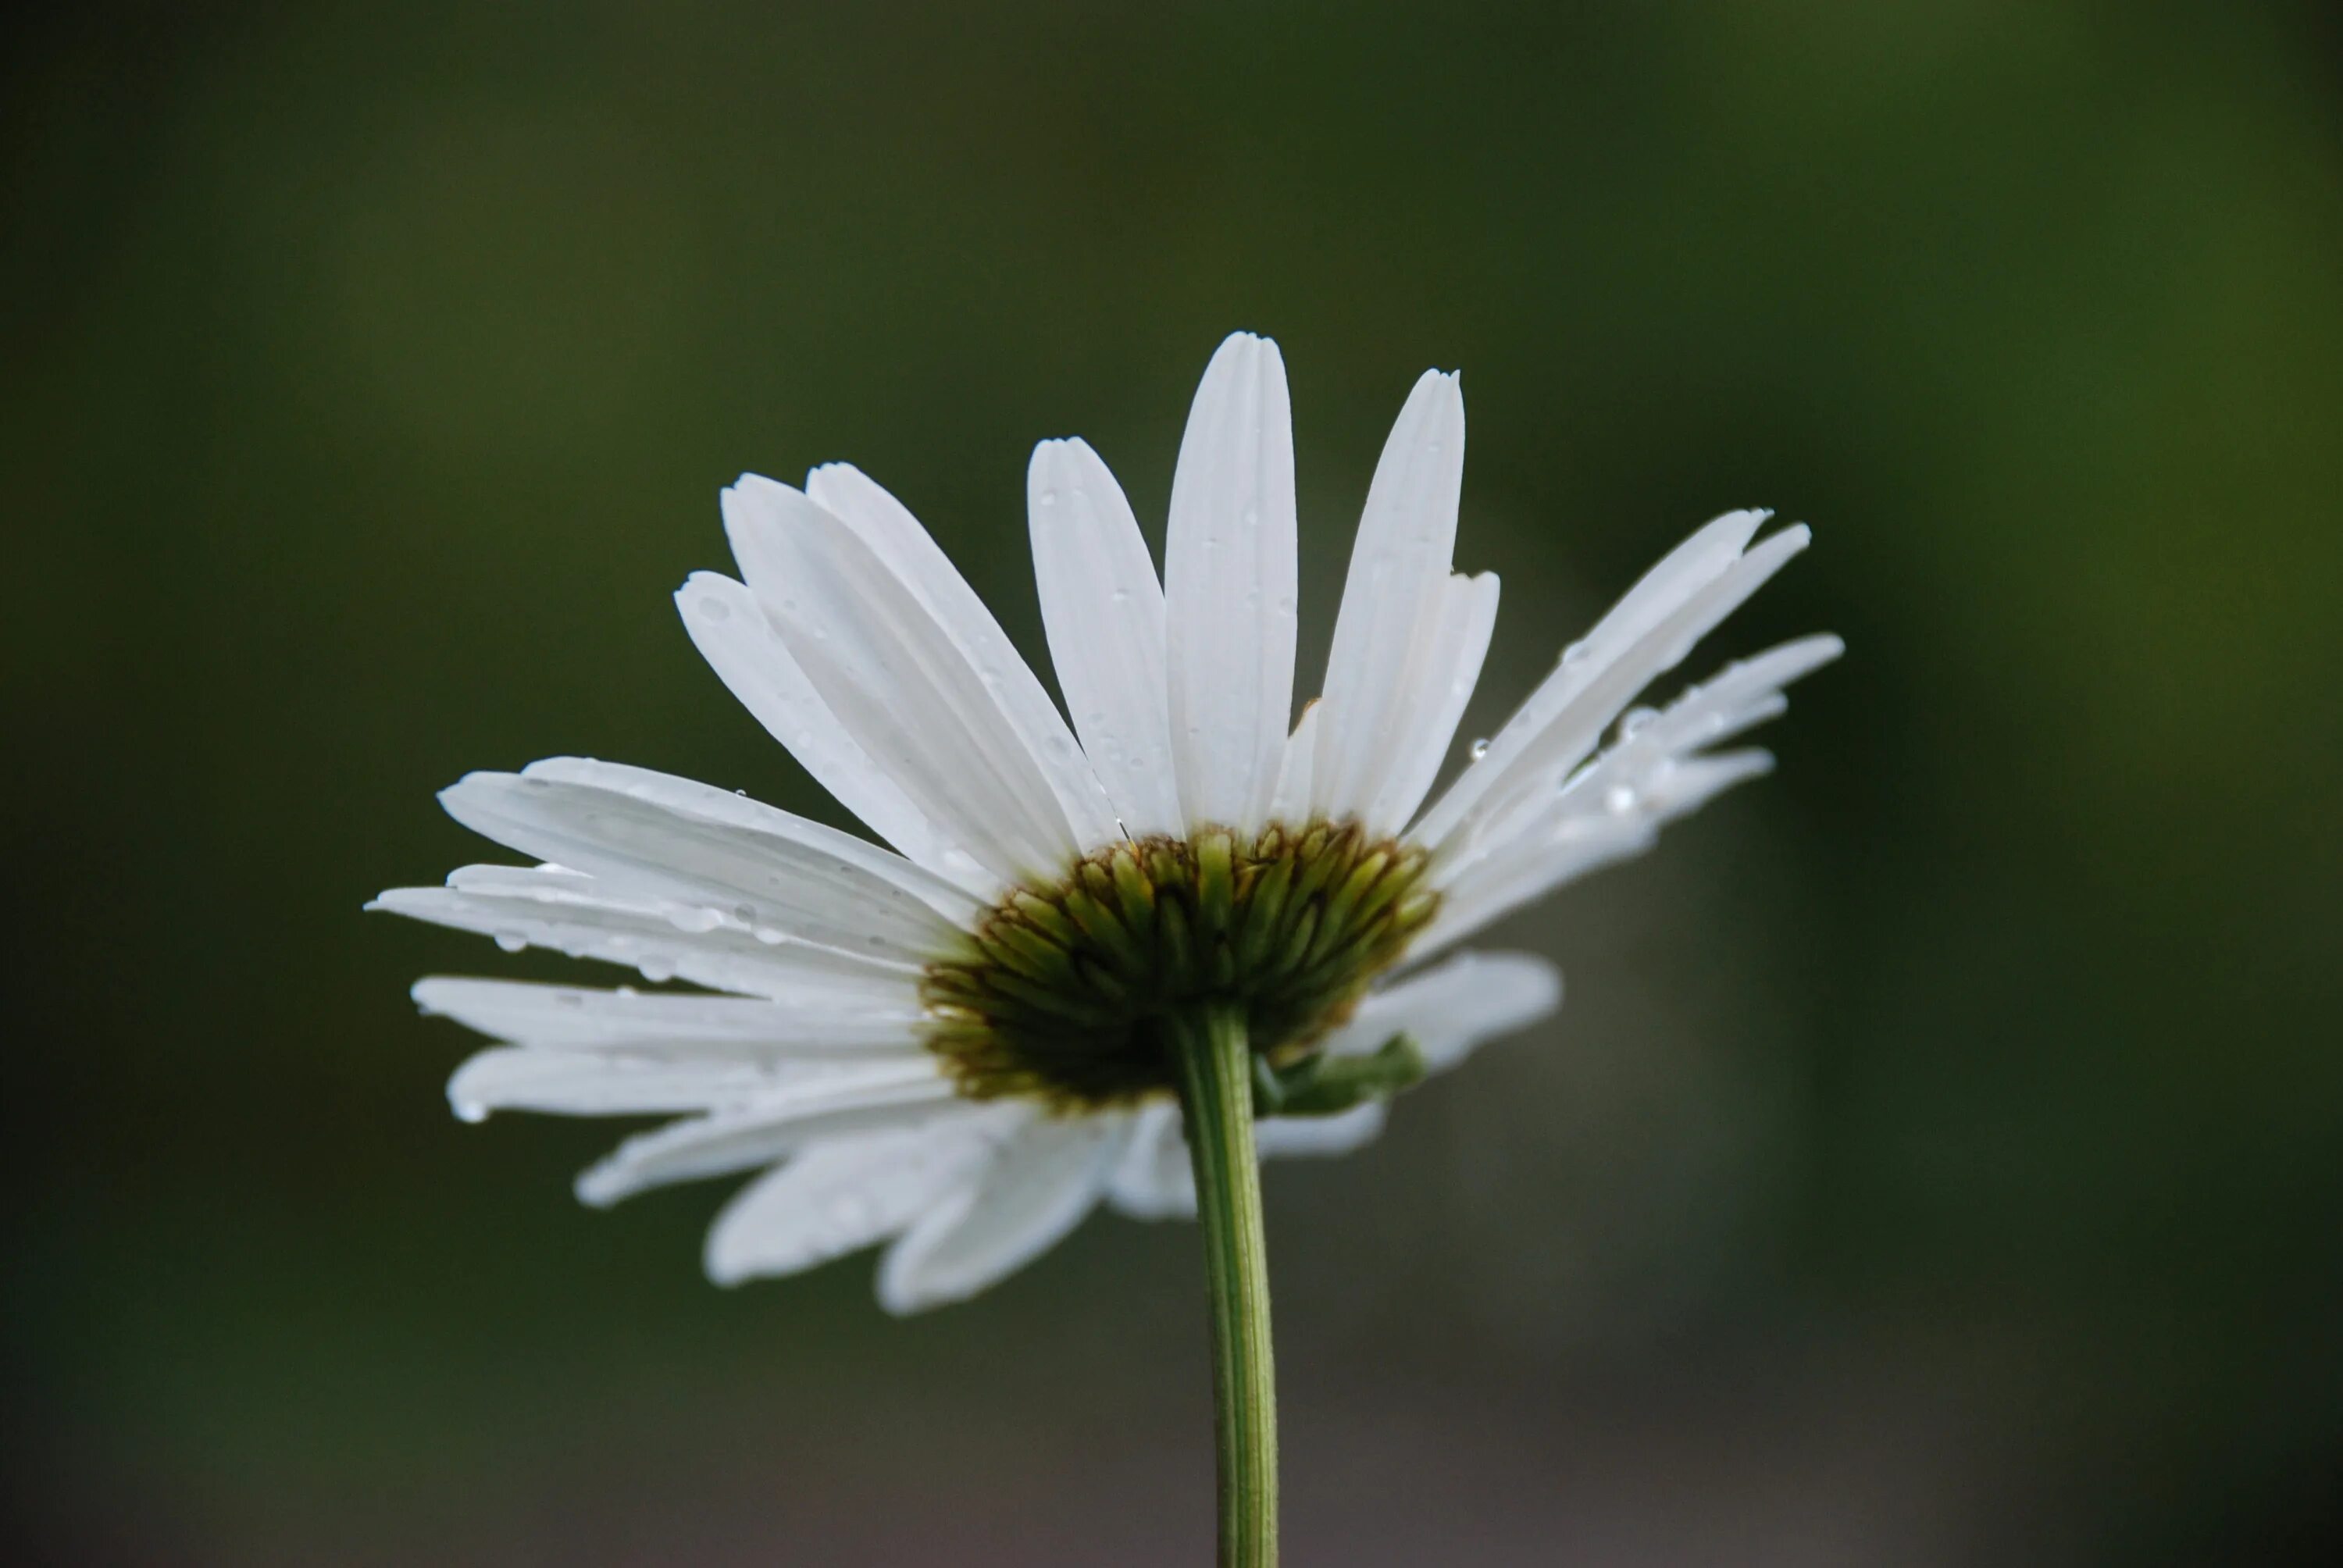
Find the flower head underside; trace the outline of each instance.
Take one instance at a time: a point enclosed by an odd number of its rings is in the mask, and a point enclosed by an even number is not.
[[[1172,1092],[1176,1077],[1168,1030],[1208,1003],[1232,1002],[1244,1009],[1252,1048],[1270,1071],[1295,1067],[1331,1027],[1348,1019],[1372,982],[1395,962],[1438,908],[1438,894],[1423,886],[1424,851],[1393,839],[1371,841],[1356,824],[1320,823],[1292,829],[1275,823],[1252,835],[1210,829],[1191,841],[1161,837],[1118,844],[1086,857],[1058,884],[1014,890],[977,920],[959,954],[930,967],[920,988],[931,1021],[925,1038],[963,1094],[978,1099],[1026,1094],[1074,1109],[1125,1105]]]

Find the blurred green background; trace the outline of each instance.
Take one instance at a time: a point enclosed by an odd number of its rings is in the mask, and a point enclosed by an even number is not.
[[[1294,1563],[2243,1563],[2343,1561],[2343,25],[2319,5],[2013,0],[1483,7],[649,5],[173,5],[18,7],[0,35],[0,493],[5,554],[10,1181],[4,1309],[13,1562],[1198,1563],[1211,1549],[1209,1409],[1195,1236],[1109,1218],[980,1302],[900,1324],[871,1305],[868,1261],[728,1293],[697,1271],[712,1186],[586,1212],[567,1182],[618,1130],[516,1117],[458,1126],[439,1091],[468,1041],[405,1001],[421,972],[578,973],[358,909],[493,850],[440,817],[431,792],[465,770],[578,751],[691,775],[840,819],[695,658],[667,597],[690,568],[726,566],[715,492],[735,474],[850,457],[910,501],[1031,653],[1041,646],[1020,508],[1031,442],[1078,431],[1115,464],[1152,533],[1194,377],[1228,329],[1275,334],[1292,366],[1303,508],[1305,681],[1329,632],[1350,527],[1389,418],[1422,367],[1463,367],[1473,428],[1459,565],[1503,573],[1506,606],[1470,733],[1487,733],[1577,629],[1692,525],[1742,503],[1813,522],[1818,545],[1684,672],[1820,628],[1852,645],[1768,735],[1783,769],[1499,934],[1561,958],[1573,990],[1559,1019],[1413,1098],[1371,1152],[1271,1177]]]

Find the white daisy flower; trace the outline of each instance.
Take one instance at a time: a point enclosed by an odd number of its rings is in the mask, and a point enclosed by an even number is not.
[[[1240,333],[1215,353],[1195,399],[1176,464],[1161,582],[1127,499],[1101,457],[1078,438],[1041,443],[1028,478],[1040,602],[1071,726],[988,610],[905,507],[850,466],[816,468],[802,489],[746,475],[722,498],[740,579],[699,573],[676,596],[691,638],[737,699],[891,849],[723,790],[635,768],[572,758],[466,777],[439,798],[457,820],[539,863],[464,867],[442,887],[393,890],[369,906],[701,989],[580,989],[476,979],[426,979],[417,1002],[503,1042],[462,1064],[448,1092],[467,1120],[498,1110],[683,1118],[625,1142],[577,1183],[595,1205],[673,1181],[759,1171],[713,1224],[705,1265],[719,1282],[788,1273],[881,1242],[880,1302],[905,1312],[970,1296],[1044,1251],[1101,1202],[1142,1218],[1196,1211],[1172,1037],[1200,1006],[1231,1009],[1250,1047],[1261,1155],[1340,1154],[1376,1136],[1392,1093],[1554,1007],[1560,979],[1540,958],[1450,951],[1490,921],[1581,873],[1648,847],[1661,826],[1770,765],[1764,751],[1711,748],[1782,710],[1785,686],[1840,653],[1836,638],[1809,637],[1733,667],[1656,711],[1627,705],[1808,542],[1803,526],[1756,539],[1767,513],[1728,513],[1669,554],[1578,643],[1434,804],[1419,810],[1452,747],[1495,622],[1497,580],[1452,571],[1465,431],[1458,378],[1429,372],[1415,384],[1383,450],[1361,518],[1322,694],[1292,725],[1296,512],[1286,380],[1275,344]]]

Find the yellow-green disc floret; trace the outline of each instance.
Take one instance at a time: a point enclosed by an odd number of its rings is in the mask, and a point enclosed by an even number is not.
[[[1216,829],[1182,840],[1160,838],[1117,844],[1083,858],[1059,884],[1017,888],[980,920],[960,950],[929,966],[921,990],[930,1020],[925,1039],[968,1097],[1036,1097],[1071,1110],[1130,1102],[1173,1091],[1176,1077],[1164,1036],[1164,1020],[1216,1002],[1242,1004],[1256,1060],[1272,1075],[1304,1064],[1321,1035],[1346,1018],[1374,976],[1393,964],[1435,910],[1438,895],[1423,885],[1424,851],[1390,839],[1371,840],[1353,824],[1316,823],[1299,830],[1273,825],[1249,839]]]

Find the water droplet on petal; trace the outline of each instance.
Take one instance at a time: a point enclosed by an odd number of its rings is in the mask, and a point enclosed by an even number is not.
[[[1582,662],[1587,655],[1587,649],[1584,641],[1576,641],[1566,646],[1561,654],[1561,664],[1573,665]]]
[[[1658,716],[1655,710],[1646,706],[1629,709],[1620,720],[1618,729],[1621,739],[1631,739],[1644,728]]]
[[[517,953],[525,950],[528,944],[527,937],[518,931],[503,931],[496,934],[494,939],[498,947],[508,953]]]
[[[1634,788],[1622,784],[1614,786],[1605,791],[1604,801],[1606,809],[1614,815],[1624,815],[1634,809],[1638,803],[1638,794]]]
[[[637,967],[643,978],[655,983],[660,983],[672,979],[677,971],[673,960],[663,955],[647,955],[638,962]]]
[[[1037,505],[1045,508],[1055,507],[1059,497],[1055,488],[1048,488],[1041,491],[1037,498]]]
[[[1468,758],[1475,763],[1481,760],[1487,755],[1492,743],[1487,737],[1473,739],[1468,747]]]
[[[476,1125],[485,1121],[489,1114],[488,1109],[478,1101],[468,1100],[458,1100],[451,1102],[451,1107],[456,1117],[464,1123]]]

